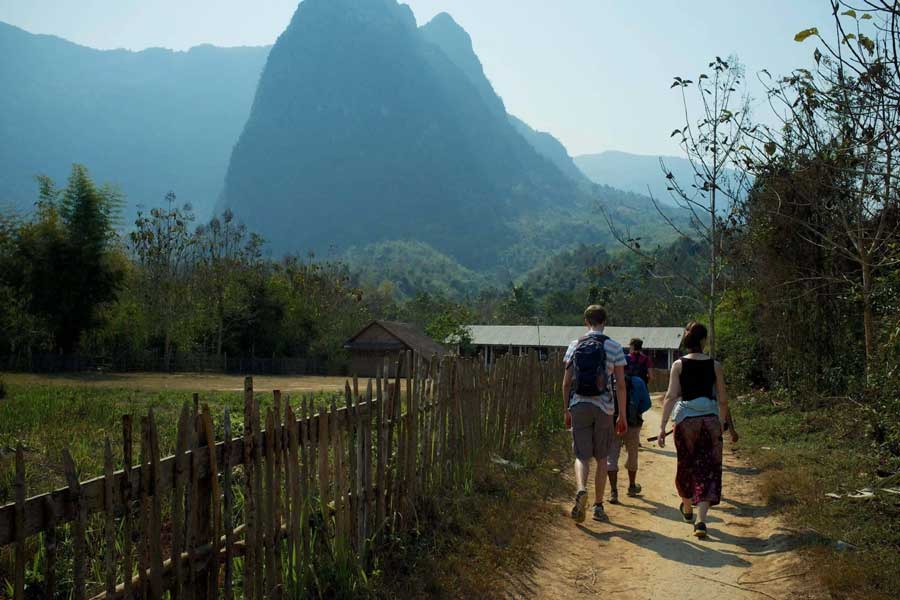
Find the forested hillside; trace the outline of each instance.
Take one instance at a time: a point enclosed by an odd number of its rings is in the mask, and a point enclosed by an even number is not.
[[[184,53],[155,48],[136,53],[124,50],[102,51],[80,46],[52,36],[35,35],[0,22],[0,139],[0,205],[31,209],[38,190],[33,176],[44,173],[58,180],[65,179],[73,163],[84,163],[98,178],[118,186],[126,196],[122,225],[130,225],[139,205],[150,207],[160,204],[168,191],[175,191],[181,201],[191,203],[202,217],[209,217],[221,189],[229,154],[246,119],[269,47],[225,48],[198,46]]]

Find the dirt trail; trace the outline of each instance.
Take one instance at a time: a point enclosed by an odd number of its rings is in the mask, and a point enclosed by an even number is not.
[[[802,543],[801,534],[786,529],[764,504],[757,491],[758,472],[735,456],[730,442],[726,441],[723,503],[710,511],[708,540],[700,541],[692,537],[692,525],[683,522],[677,510],[678,498],[674,488],[675,454],[671,437],[663,450],[645,438],[658,432],[660,415],[659,402],[645,417],[638,480],[643,486],[643,496],[631,499],[622,493],[620,506],[605,504],[609,522],[594,522],[589,516],[583,525],[577,525],[567,516],[572,504],[561,500],[552,526],[540,534],[538,564],[533,572],[510,582],[509,598],[595,598],[612,594],[616,599],[646,599],[651,598],[808,599],[825,597],[814,580],[813,565],[803,563],[796,550]],[[620,472],[620,492],[627,488],[627,474]],[[593,470],[588,503],[593,504]]]

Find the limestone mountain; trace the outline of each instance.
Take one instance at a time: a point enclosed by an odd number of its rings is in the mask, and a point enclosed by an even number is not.
[[[519,118],[507,113],[504,103],[494,90],[473,47],[471,37],[448,13],[440,13],[420,29],[426,39],[439,47],[450,60],[463,72],[476,88],[485,104],[496,114],[508,119],[516,130],[538,153],[551,161],[562,173],[576,181],[587,181],[586,177],[576,165],[561,142],[549,133],[535,130]]]
[[[425,242],[471,269],[493,268],[511,251],[549,222],[554,229],[560,214],[576,218],[589,216],[597,199],[589,184],[575,182],[533,148],[515,128],[486,78],[466,33],[444,14],[420,30],[409,8],[392,0],[304,0],[270,53],[248,121],[231,157],[221,207],[231,208],[279,249],[294,250],[359,247],[382,240],[413,239]],[[603,235],[599,226],[588,228],[594,240]],[[555,243],[569,243],[565,232]],[[571,228],[570,235],[579,235],[582,229]]]

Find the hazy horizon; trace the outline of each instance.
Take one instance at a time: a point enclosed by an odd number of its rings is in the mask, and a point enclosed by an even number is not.
[[[764,68],[776,75],[809,64],[813,45],[793,42],[793,33],[808,26],[825,24],[830,16],[826,1],[798,0],[786,6],[776,0],[763,0],[749,7],[743,2],[694,1],[688,7],[650,1],[651,11],[611,1],[569,0],[562,7],[535,0],[495,0],[487,3],[468,0],[408,0],[420,26],[441,12],[447,12],[468,31],[486,72],[510,112],[536,128],[559,137],[572,156],[614,150],[639,154],[681,155],[669,132],[684,121],[678,97],[669,87],[673,75],[696,76],[713,56],[736,54],[746,65],[756,106],[760,106],[761,87],[753,74]],[[271,0],[261,7],[239,0],[160,0],[151,4],[137,0],[8,0],[0,6],[0,20],[32,32],[55,35],[76,43],[100,49],[126,48],[135,51],[157,46],[181,51],[204,43],[220,46],[271,45],[287,25],[297,5],[297,0]],[[704,31],[704,22],[736,24]]]

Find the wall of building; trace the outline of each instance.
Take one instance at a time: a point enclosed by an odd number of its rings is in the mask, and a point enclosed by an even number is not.
[[[398,354],[394,352],[377,351],[351,350],[350,370],[350,374],[365,378],[377,376],[379,366],[383,366],[386,358],[390,359],[390,371],[387,376],[396,377],[396,367]],[[401,377],[406,377],[408,373],[407,367],[404,363],[401,373]]]

